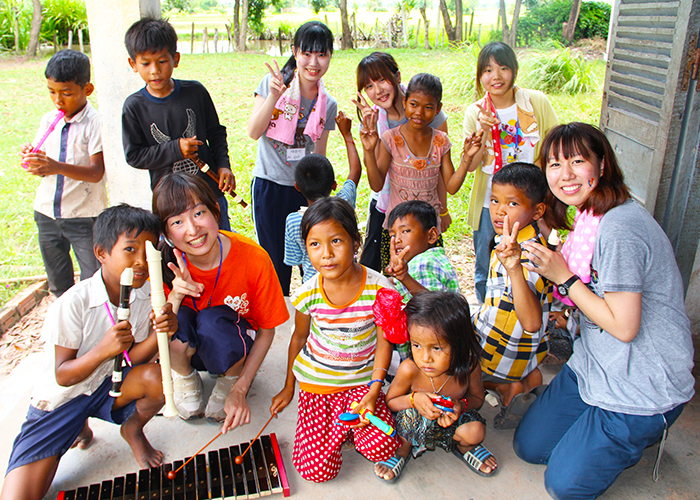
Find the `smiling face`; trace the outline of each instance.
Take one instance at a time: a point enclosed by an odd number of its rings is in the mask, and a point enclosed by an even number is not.
[[[413,360],[417,367],[427,376],[431,378],[437,378],[444,374],[449,370],[451,359],[451,350],[449,345],[438,337],[433,329],[429,327],[413,324],[409,329],[409,334]]]
[[[174,83],[171,78],[173,70],[179,65],[180,55],[177,51],[173,57],[168,48],[164,48],[156,52],[137,54],[135,60],[129,58],[129,63],[133,71],[138,73],[146,84],[148,93],[156,97],[162,98],[169,95],[174,88]]]
[[[428,126],[439,112],[442,106],[433,96],[423,92],[414,92],[404,99],[404,104],[407,123],[410,127],[417,129],[422,129]]]
[[[57,109],[64,111],[65,119],[70,119],[84,108],[87,102],[87,97],[92,94],[94,87],[92,83],[87,83],[84,87],[74,82],[58,82],[50,78],[47,81],[47,85],[51,99]]]
[[[377,80],[369,80],[369,82],[364,88],[364,90],[370,100],[376,105],[385,110],[393,108],[396,95],[396,90],[392,82],[382,77]]]
[[[196,199],[193,207],[178,215],[169,217],[166,221],[166,234],[171,240],[175,247],[186,254],[188,258],[203,261],[215,253],[218,260],[218,244],[214,250],[218,238],[218,222],[215,216],[204,203]]]
[[[417,219],[412,214],[396,219],[389,231],[390,236],[393,237],[397,256],[405,248],[411,246],[405,257],[407,263],[414,257],[424,252],[436,244],[438,237],[437,228],[433,227],[426,231]]]
[[[514,82],[514,73],[512,69],[507,66],[498,64],[493,56],[484,68],[482,73],[479,78],[484,91],[489,93],[492,97],[502,97],[512,90]]]
[[[294,48],[293,52],[296,59],[297,71],[300,79],[315,83],[323,77],[327,71],[331,60],[331,54],[329,51],[323,52],[309,52]]]
[[[508,216],[511,230],[515,223],[519,222],[519,229],[521,230],[528,225],[542,217],[545,211],[545,207],[544,203],[533,204],[523,191],[510,184],[500,184],[494,183],[492,187],[491,201],[489,207],[491,218],[495,231],[498,235],[502,235],[504,231],[504,227],[503,222],[506,215]]]
[[[326,279],[333,280],[340,278],[352,271],[355,253],[359,247],[358,243],[353,241],[351,236],[340,223],[333,219],[329,219],[311,227],[306,238],[306,249],[313,267]]]
[[[604,166],[595,159],[592,161],[587,159],[578,153],[572,153],[569,158],[551,156],[547,158],[546,169],[546,176],[552,194],[566,205],[573,205],[580,209],[598,185]]]
[[[150,241],[153,245],[157,245],[157,237],[149,231],[143,231],[137,235],[135,230],[128,234],[121,234],[110,252],[101,247],[96,247],[95,254],[101,265],[103,279],[107,287],[118,287],[122,272],[127,268],[132,268],[134,272],[133,288],[140,288],[145,283],[149,276],[145,248],[146,242]]]

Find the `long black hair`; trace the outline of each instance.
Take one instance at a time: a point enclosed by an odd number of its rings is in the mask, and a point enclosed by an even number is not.
[[[308,52],[333,53],[333,44],[334,40],[332,32],[326,25],[319,21],[308,21],[298,28],[295,34],[292,46],[294,49],[298,49],[304,52]],[[296,60],[294,54],[292,54],[281,70],[284,80],[285,85],[289,85],[293,78],[296,67]]]
[[[450,346],[451,356],[448,374],[454,376],[460,385],[467,385],[469,376],[473,370],[479,367],[479,362],[481,347],[472,326],[469,307],[465,298],[461,294],[439,291],[426,291],[412,297],[406,306],[407,326],[410,332],[411,327],[415,325],[429,328],[434,331],[439,340],[443,341]]]

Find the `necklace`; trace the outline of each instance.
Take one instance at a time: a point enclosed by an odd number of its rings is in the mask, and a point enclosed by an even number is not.
[[[434,393],[441,395],[440,392],[451,378],[452,376],[451,374],[440,387],[439,389],[436,389],[432,377],[429,377],[431,382],[432,388],[433,386]]]

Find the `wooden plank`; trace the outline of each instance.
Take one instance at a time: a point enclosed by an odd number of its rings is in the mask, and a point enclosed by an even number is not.
[[[608,107],[606,111],[606,121],[605,128],[613,131],[616,133],[623,133],[631,139],[642,144],[658,133],[658,124],[622,109]]]
[[[672,1],[670,2],[650,2],[628,3],[620,3],[619,8],[620,12],[626,11],[645,10],[655,11],[663,9],[665,10],[670,9],[677,9],[680,5],[680,1]]]
[[[671,61],[671,57],[662,54],[658,54],[648,53],[625,49],[620,48],[616,48],[614,52],[615,56],[625,55],[629,57],[640,58],[640,59],[656,61],[663,63],[667,65]]]
[[[618,24],[617,31],[619,33],[626,33],[635,34],[641,36],[643,35],[648,36],[667,36],[672,38],[675,33],[675,28],[648,28],[642,27],[620,26]]]
[[[666,51],[670,52],[673,48],[673,43],[655,40],[642,40],[630,38],[618,37],[616,41],[616,45],[630,45],[638,47],[644,47],[655,48]]]
[[[666,81],[667,71],[661,68],[650,66],[645,65],[633,62],[623,60],[615,59],[615,55],[613,52],[613,58],[611,66],[614,71],[618,71],[622,68],[625,68],[631,71],[636,71],[642,73],[653,73],[662,76],[665,82]]]
[[[660,107],[653,106],[643,102],[618,93],[611,89],[608,90],[609,97],[613,96],[618,99],[633,106],[636,106],[654,114],[659,115],[660,111]]]
[[[622,15],[619,16],[619,26],[621,27],[625,26],[624,22],[633,22],[636,24],[644,24],[649,25],[666,23],[674,26],[677,20],[677,16],[651,15],[638,15],[634,14]]]
[[[640,100],[640,101],[655,107],[660,111],[663,99],[663,94],[648,91],[635,86],[614,81],[610,81],[610,90],[611,90],[627,97]],[[639,98],[636,96],[646,97],[647,99],[656,101],[660,104],[657,106]]]
[[[627,74],[611,70],[611,82],[616,81],[623,81],[628,82],[634,86],[634,84],[643,85],[657,89],[662,99],[665,89],[665,83],[652,79],[633,74]]]

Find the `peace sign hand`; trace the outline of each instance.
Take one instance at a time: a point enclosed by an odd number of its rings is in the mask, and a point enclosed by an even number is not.
[[[180,251],[176,249],[173,250],[177,261],[177,266],[171,262],[168,263],[168,268],[174,272],[175,276],[172,284],[171,295],[176,300],[181,303],[185,296],[200,297],[204,290],[204,286],[198,283],[193,280]]]
[[[478,152],[482,146],[482,139],[484,132],[482,128],[469,136],[465,138],[462,153],[462,160],[466,161],[470,161]]]
[[[481,128],[485,131],[489,131],[496,125],[500,124],[500,120],[496,116],[495,114],[488,110],[484,109],[480,103],[476,103],[476,106],[480,109],[479,117],[479,121]]]
[[[517,240],[520,227],[520,223],[516,221],[511,230],[509,217],[506,215],[503,221],[503,231],[501,241],[495,248],[497,258],[509,273],[517,271],[521,273],[521,258],[522,250]]]
[[[275,66],[275,70],[266,62],[264,63],[267,68],[272,76],[269,82],[269,94],[276,100],[282,95],[287,88],[284,83],[284,79],[276,60],[273,60]]]
[[[410,245],[405,247],[397,255],[395,241],[396,240],[395,236],[391,236],[390,241],[390,263],[386,269],[387,274],[394,277],[400,281],[403,281],[408,274],[408,266],[406,258],[407,255],[410,250]]]
[[[367,119],[371,114],[376,114],[376,110],[371,106],[359,91],[357,94],[357,99],[351,99],[351,102],[357,107],[360,112],[362,116],[363,122],[363,128],[367,126]]]

